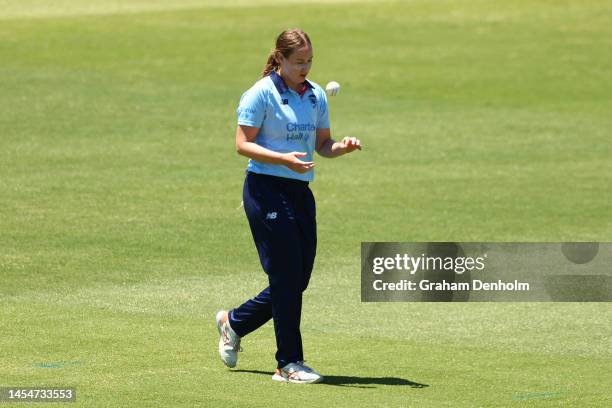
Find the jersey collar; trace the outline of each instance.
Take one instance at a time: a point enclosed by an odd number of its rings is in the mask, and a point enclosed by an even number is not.
[[[282,77],[275,71],[272,71],[269,75],[276,88],[280,95],[288,91],[289,89]],[[305,80],[306,87],[309,89],[313,89],[313,85],[307,80]]]

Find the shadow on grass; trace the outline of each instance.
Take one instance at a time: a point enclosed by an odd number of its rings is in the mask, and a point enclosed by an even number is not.
[[[400,378],[392,377],[369,377],[347,376],[341,376],[325,375],[323,381],[319,384],[338,386],[344,386],[360,388],[376,388],[375,385],[408,386],[412,388],[421,388],[430,387],[426,384],[423,384]],[[252,370],[232,370],[232,372],[243,373],[263,374],[264,375],[271,376],[275,373],[266,371]]]

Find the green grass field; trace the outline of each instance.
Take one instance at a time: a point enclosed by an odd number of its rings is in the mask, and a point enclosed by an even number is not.
[[[210,407],[416,407],[611,406],[612,351],[612,306],[608,303],[417,303],[360,303],[360,241],[612,241],[612,125],[612,3],[600,1],[491,1],[319,2],[176,1],[144,0],[59,2],[0,0],[0,386],[76,386],[77,406]],[[293,25],[303,28],[313,39],[315,60],[310,79],[322,84],[334,79],[343,85],[341,94],[330,101],[332,134],[360,136],[365,150],[336,160],[317,158],[317,180],[311,185],[318,203],[319,249],[313,277],[305,298],[302,327],[307,362],[327,376],[327,382],[307,387],[272,383],[275,346],[271,323],[244,339],[238,369],[228,371],[218,359],[214,312],[232,307],[258,292],[266,283],[240,202],[246,160],[234,153],[235,112],[239,97],[258,77],[277,33]]]

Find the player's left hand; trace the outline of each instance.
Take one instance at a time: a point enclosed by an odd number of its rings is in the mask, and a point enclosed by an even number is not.
[[[357,150],[361,150],[362,148],[360,140],[354,137],[349,137],[347,136],[342,139],[340,143],[345,153],[349,153],[354,151]]]

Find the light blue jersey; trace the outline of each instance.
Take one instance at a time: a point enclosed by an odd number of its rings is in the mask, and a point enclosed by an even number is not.
[[[284,81],[274,70],[270,75],[261,79],[242,95],[237,112],[239,125],[255,127],[260,128],[255,141],[258,145],[280,153],[297,152],[307,152],[306,156],[300,159],[306,161],[312,161],[316,140],[316,129],[330,128],[326,94],[320,86],[310,81],[306,81],[307,90],[302,96],[286,85]],[[314,177],[314,169],[302,174],[294,171],[283,165],[265,163],[250,159],[247,170],[255,173],[271,175],[307,181],[312,181]]]

